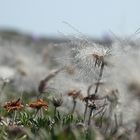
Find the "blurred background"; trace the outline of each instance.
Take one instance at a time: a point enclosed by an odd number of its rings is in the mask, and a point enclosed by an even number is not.
[[[139,9],[140,1],[138,0],[113,0],[88,0],[84,1],[78,0],[73,0],[69,1],[61,0],[57,1],[53,0],[19,0],[0,0],[0,67],[0,78],[9,78],[13,79],[16,88],[27,90],[35,90],[40,80],[52,69],[59,66],[60,62],[60,59],[53,59],[62,57],[62,54],[66,56],[63,60],[67,57],[67,52],[69,52],[69,47],[64,47],[63,43],[68,43],[70,37],[77,39],[77,38],[84,39],[88,36],[89,40],[93,40],[102,43],[111,44],[112,40],[112,36],[116,39],[123,37],[129,37],[133,36],[135,32],[140,26],[140,18],[138,14],[140,13],[140,7]],[[138,43],[134,44],[137,45]],[[61,62],[62,65],[62,59]]]
[[[115,1],[109,0],[104,1],[100,0],[83,0],[85,1],[77,0],[73,0],[69,1],[61,0],[57,1],[53,0],[21,0],[23,1],[15,0],[10,1],[8,0],[0,0],[0,30],[9,30],[20,31],[24,33],[29,33],[36,37],[41,36],[55,36],[59,37],[60,35],[59,31],[68,34],[75,34],[74,30],[73,30],[63,23],[64,20],[73,26],[81,32],[86,35],[94,37],[95,36],[101,37],[108,33],[111,29],[115,34],[120,35],[128,35],[134,33],[140,26],[140,18],[138,15],[140,12],[140,7],[139,9],[140,1],[138,0],[113,0]]]

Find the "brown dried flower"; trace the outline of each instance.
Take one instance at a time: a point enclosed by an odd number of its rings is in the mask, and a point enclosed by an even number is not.
[[[36,99],[38,100],[30,103],[29,102],[29,107],[39,110],[40,109],[43,107],[44,109],[48,109],[48,103],[46,102],[42,99]]]
[[[68,96],[70,96],[74,99],[78,99],[77,98],[81,100],[83,100],[83,95],[81,94],[81,90],[73,90],[68,92]]]
[[[15,110],[19,110],[23,108],[24,107],[20,101],[20,97],[18,100],[14,101],[12,101],[5,103],[4,108],[9,112]]]

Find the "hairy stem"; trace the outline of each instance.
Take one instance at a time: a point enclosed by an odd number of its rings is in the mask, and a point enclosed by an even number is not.
[[[88,106],[88,99],[86,102],[84,114],[84,123],[85,121],[87,112]],[[93,85],[92,84],[88,87],[87,92],[87,96],[90,96],[90,91]]]
[[[102,64],[100,70],[99,76],[96,86],[94,94],[97,94],[99,88],[100,82],[101,78],[102,79],[104,67],[104,63],[102,61]]]
[[[16,122],[17,111],[15,110],[14,112],[13,123]]]
[[[34,117],[35,119],[38,113],[39,109],[37,109],[34,115]]]
[[[84,122],[85,122],[87,111],[88,105],[88,101],[87,101],[85,106],[84,117]]]
[[[88,125],[90,125],[92,113],[93,112],[93,108],[91,108],[90,111],[88,122]]]
[[[72,114],[74,113],[76,107],[76,103],[77,103],[75,99],[73,99],[73,103]]]
[[[54,109],[54,118],[56,115],[56,106]]]

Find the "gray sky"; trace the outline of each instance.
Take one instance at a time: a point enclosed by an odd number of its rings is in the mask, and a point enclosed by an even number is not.
[[[68,0],[12,0],[0,0],[0,28],[5,27],[19,29],[23,31],[31,32],[35,34],[59,35],[58,31],[62,32],[65,34],[75,33],[76,32],[61,21],[66,21],[72,25],[84,34],[88,35],[97,36],[101,36],[111,30],[118,35],[128,35],[134,33],[140,26],[140,0]]]

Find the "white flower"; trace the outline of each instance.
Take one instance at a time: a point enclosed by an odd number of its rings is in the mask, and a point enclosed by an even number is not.
[[[110,49],[101,45],[97,44],[87,44],[89,43],[84,44],[84,41],[82,45],[82,42],[80,46],[80,44],[74,44],[72,45],[71,54],[72,65],[77,69],[82,77],[87,79],[87,78],[91,77],[92,78],[96,76],[97,75],[98,77],[99,67],[103,64],[107,65],[108,64],[108,60],[110,55]]]

